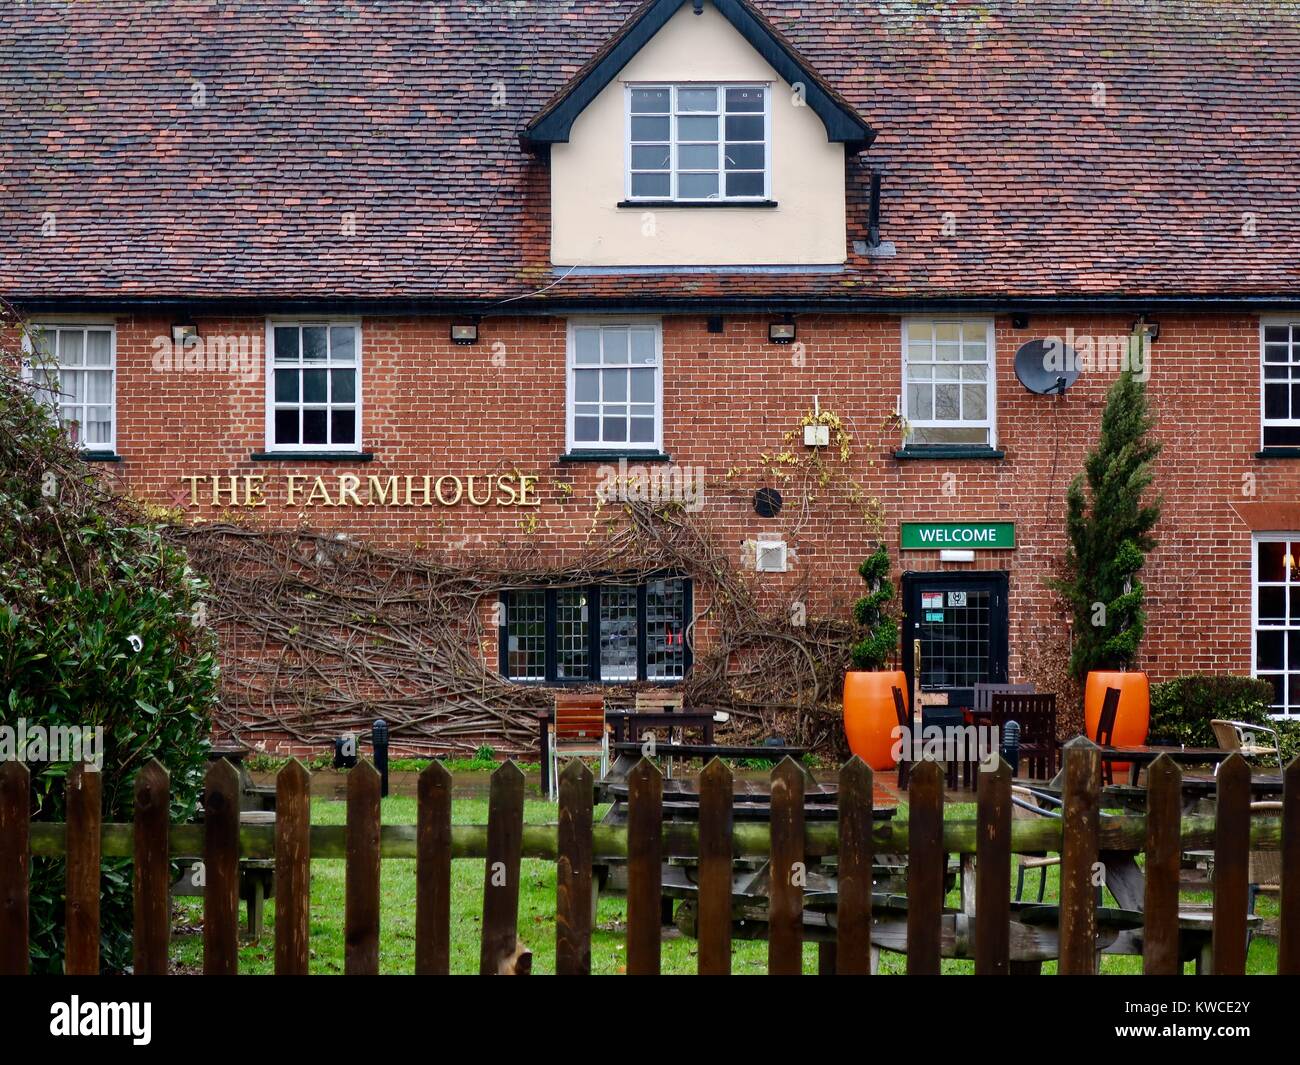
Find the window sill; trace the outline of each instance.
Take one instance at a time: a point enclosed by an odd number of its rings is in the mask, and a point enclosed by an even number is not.
[[[1273,446],[1263,448],[1254,454],[1256,459],[1300,459],[1300,447],[1289,447]]]
[[[119,463],[124,461],[124,457],[112,451],[102,451],[104,450],[92,451],[89,450],[81,452],[81,456],[84,461],[91,462],[106,462]]]
[[[557,461],[561,463],[574,462],[605,462],[623,459],[644,462],[671,462],[671,456],[662,452],[647,450],[595,450],[570,452],[560,456]]]
[[[732,200],[702,201],[678,201],[670,200],[625,200],[617,202],[616,207],[620,209],[773,209],[778,208],[778,201],[770,200]]]
[[[938,459],[951,460],[988,460],[999,461],[1005,459],[1005,453],[1001,450],[985,446],[941,445],[908,445],[894,453],[894,458],[901,460],[934,460]]]
[[[346,452],[255,452],[250,455],[250,461],[280,461],[284,462],[303,461],[315,462],[320,461],[344,463],[367,463],[373,461],[374,457],[373,453],[367,452],[350,453]]]

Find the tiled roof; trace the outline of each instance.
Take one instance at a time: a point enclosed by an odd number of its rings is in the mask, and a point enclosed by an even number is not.
[[[852,254],[844,271],[801,275],[557,276],[549,264],[548,165],[520,148],[518,132],[620,28],[639,0],[492,0],[276,3],[43,0],[0,8],[0,294],[12,297],[463,299],[509,300],[823,298],[861,300],[1138,295],[1300,294],[1300,4],[1289,0],[1047,0],[913,3],[900,0],[753,0],[773,25],[879,134],[870,151],[850,159],[850,241],[866,237],[867,166],[884,170],[882,237],[896,248],[889,258]]]

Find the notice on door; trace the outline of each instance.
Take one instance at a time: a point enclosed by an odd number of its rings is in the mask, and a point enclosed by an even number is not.
[[[921,592],[922,609],[927,611],[932,610],[941,610],[943,607],[943,593],[941,592]]]

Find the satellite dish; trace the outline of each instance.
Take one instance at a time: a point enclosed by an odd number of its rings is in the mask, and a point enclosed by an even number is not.
[[[1029,392],[1042,395],[1063,393],[1078,380],[1079,374],[1078,358],[1073,350],[1057,340],[1048,341],[1040,339],[1027,342],[1018,349],[1015,358],[1015,372],[1018,379]]]

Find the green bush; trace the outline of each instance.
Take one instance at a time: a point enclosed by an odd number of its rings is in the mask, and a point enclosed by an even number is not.
[[[1272,685],[1264,680],[1244,677],[1194,674],[1152,685],[1149,735],[1155,741],[1192,746],[1218,746],[1210,722],[1214,719],[1240,721],[1269,726],[1278,730],[1284,762],[1300,753],[1300,722],[1271,720],[1269,707],[1273,697]]]
[[[141,507],[107,493],[0,351],[0,725],[103,727],[102,789],[104,821],[130,821],[135,772],[154,756],[170,771],[173,819],[192,816],[202,783],[217,676],[215,642],[204,615],[203,585]],[[57,972],[62,968],[64,861],[36,858],[31,873],[32,971]],[[101,901],[102,954],[105,968],[117,971],[131,964],[131,890],[129,861],[104,862]],[[63,784],[69,765],[33,760],[29,762],[36,820],[64,820]]]

